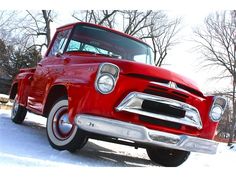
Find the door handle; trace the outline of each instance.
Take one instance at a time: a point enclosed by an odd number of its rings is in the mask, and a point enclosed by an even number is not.
[[[63,61],[64,59],[64,64],[68,64],[70,62],[70,58],[64,58]]]

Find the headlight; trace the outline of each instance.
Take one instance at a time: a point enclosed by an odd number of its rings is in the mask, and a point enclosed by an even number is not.
[[[220,120],[223,113],[223,111],[221,107],[217,105],[213,107],[211,111],[211,116],[212,120],[217,122],[218,121]]]
[[[210,116],[211,120],[215,122],[219,122],[221,119],[227,104],[226,100],[222,97],[220,97],[216,96],[215,98],[214,96],[214,101],[210,112]]]
[[[95,86],[96,90],[103,94],[107,94],[111,93],[114,89],[117,81],[118,80],[119,72],[120,71],[118,66],[115,65],[110,63],[102,63],[99,68],[98,71],[95,83]]]
[[[103,74],[105,75],[102,75],[98,78],[97,83],[97,88],[101,93],[106,94],[111,93],[114,88],[115,81],[113,77],[112,76],[108,74]]]

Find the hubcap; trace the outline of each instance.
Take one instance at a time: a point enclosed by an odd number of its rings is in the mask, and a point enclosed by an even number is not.
[[[68,114],[64,114],[59,118],[58,125],[58,129],[64,134],[68,134],[72,128],[72,124],[70,124],[68,118]]]
[[[60,107],[54,116],[53,121],[53,131],[56,137],[61,140],[64,140],[70,137],[71,134],[74,127],[69,121],[68,112],[67,113],[68,109],[67,107],[62,107],[61,109]]]

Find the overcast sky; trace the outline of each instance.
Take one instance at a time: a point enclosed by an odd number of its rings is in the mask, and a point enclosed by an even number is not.
[[[219,71],[211,69],[202,69],[200,64],[201,54],[195,50],[196,43],[193,42],[194,37],[193,30],[194,28],[203,26],[204,20],[210,13],[214,13],[214,10],[206,9],[198,10],[190,9],[192,10],[182,10],[168,11],[168,14],[173,17],[180,16],[184,19],[182,23],[183,27],[178,35],[180,43],[173,47],[173,49],[169,53],[166,62],[168,65],[164,66],[164,67],[186,76],[197,82],[198,86],[205,92],[214,91],[219,89],[217,88],[223,89],[229,87],[231,80],[214,80],[210,78],[216,77]]]
[[[200,10],[198,9],[190,9],[182,10],[168,11],[169,15],[174,17],[177,16],[181,16],[183,19],[183,24],[182,22],[183,27],[179,34],[180,38],[180,43],[174,47],[169,53],[169,55],[166,62],[171,65],[164,66],[167,68],[177,72],[190,78],[197,82],[198,86],[205,92],[210,92],[215,91],[221,89],[225,89],[229,87],[231,82],[231,79],[217,80],[211,78],[219,75],[220,70],[216,70],[211,68],[206,69],[202,69],[200,60],[202,62],[201,54],[195,50],[196,43],[193,42],[194,37],[193,29],[197,27],[202,27],[204,24],[204,19],[210,14],[216,12],[216,10],[204,9],[204,8]]]

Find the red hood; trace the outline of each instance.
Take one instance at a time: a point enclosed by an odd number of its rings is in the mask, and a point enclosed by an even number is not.
[[[119,66],[121,70],[121,74],[128,75],[137,75],[137,74],[141,76],[142,75],[149,77],[150,77],[150,79],[155,78],[163,80],[175,82],[176,84],[180,84],[184,86],[188,87],[195,90],[199,92],[201,92],[199,88],[197,87],[195,82],[190,79],[187,78],[171,71],[159,67],[153,66],[148,65],[134,62],[126,61],[122,60],[122,62],[113,62],[113,63],[118,65]]]
[[[95,63],[108,62],[113,63],[119,66],[121,73],[119,74],[134,76],[142,78],[146,78],[153,81],[158,80],[164,80],[168,82],[170,81],[175,82],[175,83],[188,88],[187,90],[191,90],[198,95],[203,96],[202,92],[200,90],[193,81],[185,77],[173,72],[169,71],[169,70],[154,66],[144,64],[127,60],[122,59],[115,59],[106,57],[96,56],[91,56],[91,54],[85,54],[82,56],[79,56],[76,55],[72,53],[68,55],[71,57],[75,57],[76,61],[87,63]],[[87,58],[83,57],[84,56],[87,56],[85,57]]]

